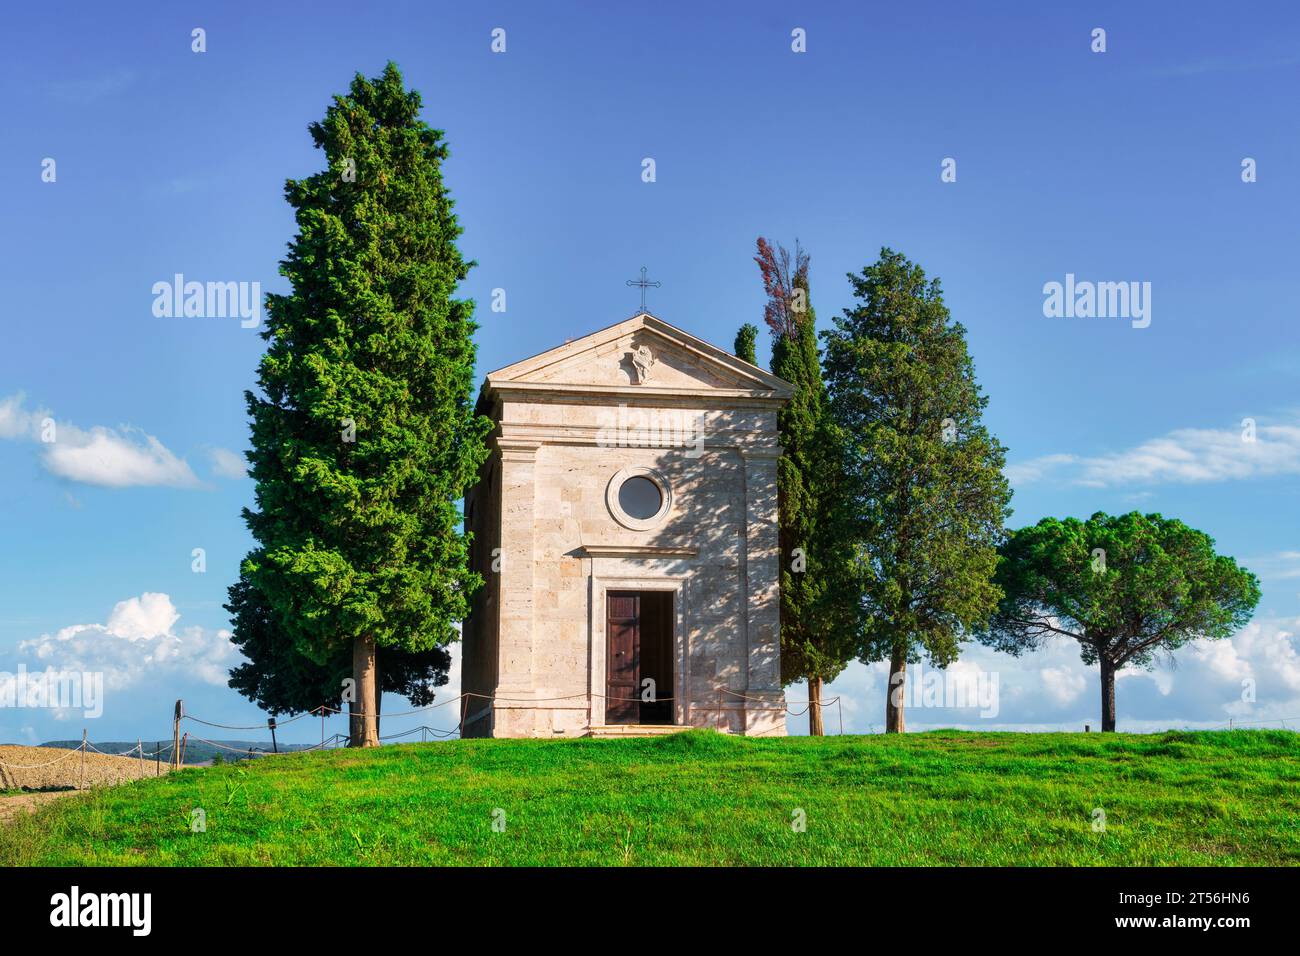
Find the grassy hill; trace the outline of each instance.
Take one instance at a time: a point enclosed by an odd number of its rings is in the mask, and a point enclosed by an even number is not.
[[[1300,864],[1300,736],[1285,731],[1173,732],[1159,735],[929,733],[890,737],[741,739],[705,731],[644,740],[459,741],[279,756],[232,766],[190,770],[64,799],[0,828],[0,864],[344,865],[433,864],[1145,865]],[[204,808],[208,830],[191,833],[190,810]],[[800,811],[807,816],[805,833],[791,827]],[[1094,830],[1097,807],[1105,814],[1105,832]]]

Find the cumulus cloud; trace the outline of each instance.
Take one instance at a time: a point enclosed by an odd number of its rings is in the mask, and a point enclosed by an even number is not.
[[[1220,728],[1228,726],[1289,726],[1300,730],[1300,655],[1297,638],[1300,620],[1268,618],[1253,622],[1228,640],[1192,642],[1150,671],[1132,668],[1121,671],[1117,685],[1118,726],[1121,731],[1152,732],[1173,728]],[[977,707],[917,706],[910,692],[906,698],[906,720],[908,729],[956,727],[974,730],[1079,731],[1086,725],[1099,726],[1100,690],[1098,667],[1083,664],[1076,641],[1059,637],[1018,659],[977,644],[965,644],[953,678],[969,682],[979,672],[996,676],[999,700],[995,716],[982,718]],[[835,734],[842,714],[845,733],[880,732],[883,727],[888,664],[853,664],[824,689],[824,699],[841,698],[826,711],[826,729]],[[787,718],[790,733],[807,733],[807,716]],[[797,683],[786,690],[789,701],[806,700],[806,686]],[[909,683],[921,668],[909,667]]]
[[[187,463],[169,450],[155,437],[133,428],[118,430],[97,426],[87,432],[65,427],[62,436],[45,451],[44,464],[51,473],[75,481],[107,487],[155,486],[178,487],[195,487],[200,483]]]
[[[49,416],[49,412],[44,409],[29,411],[23,408],[24,396],[20,393],[0,400],[0,438],[11,439],[40,440],[42,423]]]
[[[18,652],[27,668],[103,674],[106,689],[121,690],[160,679],[188,678],[211,685],[226,686],[228,670],[237,653],[228,629],[208,630],[198,626],[176,628],[181,616],[166,593],[148,592],[116,603],[105,623],[75,624],[18,644]]]
[[[1041,670],[1040,675],[1044,690],[1048,698],[1061,705],[1071,705],[1080,698],[1087,686],[1087,679],[1079,668],[1073,669],[1065,667],[1046,667]]]
[[[1217,429],[1183,428],[1118,452],[1093,456],[1056,453],[1009,465],[1005,471],[1011,483],[1020,486],[1048,479],[1089,487],[1110,487],[1120,485],[1168,483],[1198,483],[1300,474],[1300,424],[1256,424],[1252,441],[1247,439],[1247,427]]]
[[[213,472],[223,478],[240,479],[247,476],[247,467],[243,456],[224,448],[217,447],[209,450]]]
[[[41,461],[50,473],[69,480],[104,487],[199,487],[200,483],[186,461],[173,453],[155,437],[133,427],[113,428],[95,426],[87,430],[68,423],[57,423],[46,409],[27,411],[22,394],[0,400],[0,438],[31,441],[42,444]]]

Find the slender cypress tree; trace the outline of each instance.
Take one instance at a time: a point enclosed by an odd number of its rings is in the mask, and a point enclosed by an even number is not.
[[[280,269],[293,285],[289,295],[268,295],[264,337],[269,343],[258,372],[259,394],[246,394],[252,429],[251,474],[256,482],[256,507],[243,513],[258,546],[241,567],[246,599],[265,603],[263,625],[235,621],[239,628],[265,625],[274,642],[291,642],[294,653],[330,670],[350,653],[355,684],[353,746],[377,744],[377,648],[419,655],[452,642],[480,580],[468,567],[468,544],[459,503],[486,455],[487,421],[473,413],[473,303],[453,297],[469,268],[454,244],[460,233],[440,170],[448,152],[442,133],[419,119],[421,101],[392,63],[373,81],[359,75],[309,131],[325,158],[325,170],[285,186],[299,230]],[[267,667],[296,667],[291,656],[278,652],[258,662]]]
[[[839,462],[833,428],[829,421],[808,278],[809,258],[797,245],[793,259],[786,250],[759,237],[756,258],[768,298],[764,317],[772,336],[771,371],[794,386],[794,394],[777,415],[783,454],[778,464],[782,683],[807,682],[809,694],[809,735],[823,735],[822,685],[838,676],[852,656],[852,637],[842,600],[845,592],[832,586],[836,567],[845,559],[835,556],[839,546],[827,533]]]
[[[836,328],[824,335],[830,408],[842,441],[844,494],[836,513],[836,538],[851,547],[860,660],[890,660],[890,677],[886,697],[886,732],[903,732],[906,665],[924,653],[941,668],[957,659],[960,642],[985,624],[1003,594],[992,580],[1011,493],[1002,471],[1006,451],[980,421],[987,399],[978,388],[962,325],[951,321],[938,280],[927,280],[923,270],[899,254],[884,248],[878,261],[850,278],[858,303],[836,320]]]
[[[751,323],[745,323],[737,332],[734,345],[734,354],[739,358],[753,365],[757,365],[756,342],[758,331],[757,327]]]

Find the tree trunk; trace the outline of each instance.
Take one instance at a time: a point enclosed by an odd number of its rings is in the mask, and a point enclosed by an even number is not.
[[[901,733],[905,731],[904,708],[904,695],[907,663],[905,645],[901,643],[896,643],[891,656],[889,682],[887,688],[886,711],[886,733]]]
[[[1100,659],[1101,691],[1102,706],[1101,721],[1101,731],[1106,732],[1114,732],[1116,727],[1115,679],[1116,667],[1106,656],[1101,654]]]
[[[367,636],[355,638],[353,649],[353,677],[355,682],[357,699],[354,705],[357,715],[353,722],[351,747],[378,747],[377,717],[376,707],[377,703],[375,662],[376,658],[376,647],[373,637]]]
[[[809,736],[824,736],[823,716],[821,702],[822,694],[822,680],[818,677],[811,677],[807,680],[809,699]]]
[[[375,730],[377,738],[381,733],[382,702],[383,688],[382,675],[380,661],[380,656],[376,646],[374,669],[375,697]]]

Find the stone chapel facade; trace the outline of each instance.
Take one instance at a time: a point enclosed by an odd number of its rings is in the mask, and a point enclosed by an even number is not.
[[[490,456],[466,502],[467,523],[474,535],[473,564],[485,580],[463,629],[464,736],[539,737],[649,733],[696,725],[747,734],[785,734],[785,701],[780,681],[777,505],[778,409],[791,393],[790,384],[645,312],[487,375],[478,408],[495,423]]]

